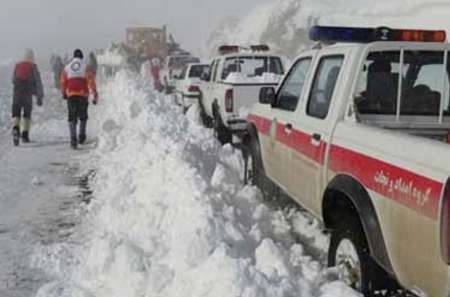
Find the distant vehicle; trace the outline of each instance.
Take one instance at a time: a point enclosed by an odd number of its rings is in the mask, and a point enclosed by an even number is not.
[[[205,75],[203,78],[206,82],[202,88],[202,98],[201,103],[202,107],[205,111],[205,116],[209,118],[204,120],[204,122],[210,121],[211,118],[214,123],[214,128],[218,138],[222,143],[231,142],[232,132],[243,130],[246,126],[245,116],[241,114],[245,108],[249,108],[258,101],[259,92],[261,88],[269,86],[276,87],[284,74],[284,68],[281,57],[270,53],[268,46],[262,45],[258,45],[247,48],[239,46],[232,46],[226,45],[219,48],[219,55],[213,59],[210,68],[211,70],[210,75]]]
[[[190,107],[194,103],[198,103],[201,93],[201,88],[204,83],[201,78],[204,74],[209,72],[209,64],[191,63],[186,66],[178,77],[175,83],[175,93],[178,103],[186,108]]]
[[[185,66],[191,63],[200,63],[199,59],[190,55],[189,53],[180,53],[182,54],[172,55],[167,57],[163,68],[161,72],[162,81],[165,89],[168,94],[173,92],[175,88],[175,80],[179,78]]]
[[[328,27],[312,27],[310,34],[311,39],[321,42],[315,49],[303,52],[296,60],[278,89],[271,87],[262,88],[260,95],[260,104],[255,105],[248,117],[249,122],[244,140],[247,163],[246,178],[261,187],[263,193],[270,194],[281,189],[306,209],[322,221],[331,234],[328,262],[329,267],[337,267],[341,280],[368,296],[372,296],[373,292],[397,287],[396,281],[405,288],[421,296],[445,297],[450,295],[450,107],[449,93],[450,48],[444,31],[405,30]]]

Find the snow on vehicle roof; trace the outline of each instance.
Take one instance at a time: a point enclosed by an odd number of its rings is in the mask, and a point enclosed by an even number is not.
[[[272,73],[264,73],[260,76],[249,76],[245,74],[237,72],[234,72],[229,74],[225,80],[223,80],[223,82],[236,84],[243,83],[249,83],[262,84],[266,83],[269,84],[274,83],[278,84],[282,79],[284,75],[280,75]]]
[[[235,53],[230,53],[222,55],[219,56],[222,57],[226,58],[230,57],[275,57],[279,58],[280,56],[270,52],[248,52],[240,53],[242,52],[239,52]]]

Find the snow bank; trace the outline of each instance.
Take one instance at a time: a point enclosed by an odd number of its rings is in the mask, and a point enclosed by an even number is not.
[[[272,209],[261,202],[261,195],[256,188],[242,186],[242,159],[240,153],[229,146],[220,147],[212,132],[200,126],[192,111],[186,117],[169,97],[154,93],[146,82],[121,71],[103,90],[102,112],[98,113],[95,125],[100,137],[98,148],[90,157],[98,172],[93,186],[95,198],[90,207],[88,216],[78,235],[71,242],[37,249],[33,262],[35,266],[45,269],[55,280],[40,289],[36,297],[77,297],[150,296],[157,297],[202,296],[241,297],[330,296],[357,296],[340,282],[329,282],[330,275],[319,263],[305,253],[303,246],[296,242],[290,214]]]

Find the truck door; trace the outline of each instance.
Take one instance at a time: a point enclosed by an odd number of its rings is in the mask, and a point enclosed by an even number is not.
[[[296,197],[303,206],[318,216],[321,212],[321,205],[319,197],[321,195],[325,162],[325,156],[327,145],[330,140],[333,127],[332,113],[330,112],[330,108],[336,95],[336,88],[344,61],[344,54],[337,49],[329,48],[321,51],[319,56],[315,60],[314,74],[308,89],[306,99],[299,114],[289,123],[287,123],[292,130],[289,140],[290,154],[287,161],[292,171],[288,173],[288,191],[292,196]]]
[[[292,165],[289,160],[290,158],[290,146],[292,142],[292,137],[293,129],[292,124],[297,114],[303,95],[304,85],[308,78],[313,58],[311,54],[298,59],[291,68],[278,91],[275,105],[272,109],[271,116],[272,126],[270,132],[270,141],[268,149],[270,150],[267,155],[271,157],[269,170],[271,178],[275,180],[286,189],[292,169]]]

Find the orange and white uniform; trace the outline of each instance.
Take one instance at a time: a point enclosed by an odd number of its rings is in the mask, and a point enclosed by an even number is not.
[[[64,97],[83,97],[88,98],[90,93],[93,95],[96,100],[98,98],[95,79],[95,75],[91,68],[81,59],[75,58],[67,65],[66,65],[61,75],[61,90]]]

